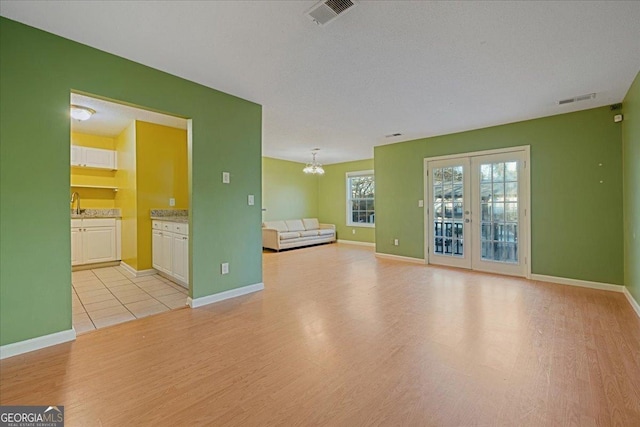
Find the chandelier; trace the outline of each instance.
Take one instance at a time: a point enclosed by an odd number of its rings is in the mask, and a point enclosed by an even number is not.
[[[321,164],[316,161],[316,155],[319,150],[320,149],[315,149],[313,150],[312,151],[312,161],[311,163],[307,163],[304,169],[303,170],[304,173],[308,174],[312,174],[323,175],[325,172]]]

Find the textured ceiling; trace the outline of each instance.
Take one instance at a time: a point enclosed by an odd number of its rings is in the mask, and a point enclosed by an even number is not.
[[[109,137],[116,137],[134,120],[148,122],[181,129],[187,129],[187,120],[182,118],[167,115],[94,98],[78,94],[71,93],[71,104],[91,108],[97,112],[89,119],[85,121],[71,120],[71,128],[73,132],[85,133]]]
[[[494,2],[360,1],[354,9],[325,26],[316,26],[305,14],[315,1],[259,1],[161,2],[57,1],[53,2],[1,1],[1,15],[264,105],[263,154],[273,157],[307,162],[312,148],[320,147],[319,162],[328,163],[372,157],[374,145],[461,131],[595,107],[620,102],[640,68],[640,2]],[[558,107],[557,100],[595,92],[596,99]],[[401,131],[402,136],[389,139],[383,135]]]

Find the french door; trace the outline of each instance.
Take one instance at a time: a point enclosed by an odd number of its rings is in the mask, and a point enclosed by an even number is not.
[[[528,276],[528,230],[529,176],[527,167],[528,159],[528,147],[522,147],[509,151],[497,151],[473,153],[443,158],[425,159],[426,180],[425,185],[427,245],[428,263],[519,276]]]

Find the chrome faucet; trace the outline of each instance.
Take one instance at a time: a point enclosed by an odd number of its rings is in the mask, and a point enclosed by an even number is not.
[[[78,192],[73,192],[71,196],[71,207],[73,207],[73,204],[75,200],[77,203],[76,207],[75,212],[77,215],[80,215],[81,211],[80,204],[80,196]]]

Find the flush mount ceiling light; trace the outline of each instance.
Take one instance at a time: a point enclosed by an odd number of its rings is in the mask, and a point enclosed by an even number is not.
[[[76,120],[83,121],[90,119],[92,115],[96,113],[96,111],[90,108],[76,105],[70,105],[70,117]]]
[[[311,163],[307,163],[304,169],[303,170],[304,173],[308,174],[312,174],[323,175],[325,172],[321,164],[316,161],[316,157],[317,153],[320,150],[317,148],[312,150],[312,161]]]

